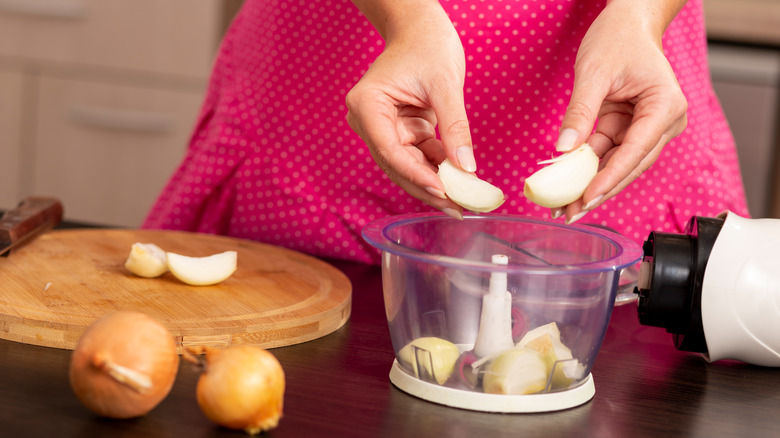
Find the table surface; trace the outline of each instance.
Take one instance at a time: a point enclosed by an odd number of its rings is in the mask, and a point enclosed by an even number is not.
[[[482,436],[551,437],[642,437],[646,436],[737,437],[780,436],[780,369],[764,368],[736,362],[707,363],[700,356],[675,350],[670,336],[661,329],[638,325],[635,305],[617,306],[592,372],[597,393],[589,403],[568,410],[541,414],[494,414],[450,408],[416,398],[394,387],[387,378],[394,358],[383,308],[380,267],[335,261],[329,261],[349,277],[353,285],[352,317],[342,329],[315,341],[271,350],[283,365],[287,381],[284,416],[277,428],[264,435],[274,437],[461,437]],[[198,370],[183,362],[170,395],[147,416],[131,420],[110,420],[97,417],[83,408],[71,391],[67,378],[70,351],[0,341],[0,436],[17,437],[36,436],[78,437],[101,436],[186,437],[190,438],[244,436],[243,432],[218,428],[203,416],[194,400]]]

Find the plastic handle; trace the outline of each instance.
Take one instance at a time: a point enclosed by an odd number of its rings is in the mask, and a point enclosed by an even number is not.
[[[40,234],[59,224],[63,216],[63,207],[58,199],[50,197],[31,196],[24,199],[16,208],[5,213],[0,219],[0,255],[7,256],[11,250],[19,247],[30,241]]]
[[[68,115],[71,120],[82,125],[94,128],[132,131],[141,133],[158,134],[170,132],[174,127],[174,119],[171,115],[138,111],[124,110],[84,106],[77,106],[69,107]]]
[[[0,0],[0,12],[12,13],[24,15],[37,16],[49,18],[81,19],[87,16],[86,7],[83,1],[74,0],[68,1],[59,0],[55,1],[49,0]]]

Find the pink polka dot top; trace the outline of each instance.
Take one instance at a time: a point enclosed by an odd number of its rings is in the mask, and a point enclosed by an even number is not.
[[[377,263],[380,254],[361,238],[361,228],[372,220],[405,213],[435,211],[394,185],[373,161],[366,146],[346,123],[345,95],[383,49],[384,42],[355,6],[344,0],[247,0],[224,38],[216,58],[209,87],[184,157],[148,214],[143,227],[214,233],[270,243],[322,257]],[[536,163],[550,157],[571,91],[574,61],[579,42],[605,2],[589,0],[487,1],[443,0],[442,4],[459,32],[467,57],[465,96],[480,177],[503,189],[508,199],[497,212],[549,218],[549,210],[530,203],[522,194],[524,178],[540,167]],[[748,213],[733,139],[710,82],[701,0],[690,0],[669,27],[664,37],[664,48],[689,103],[688,128],[667,146],[655,164],[621,193],[587,215],[581,222],[608,226],[641,243],[651,231],[681,232],[691,215],[713,216],[727,209],[746,217]]]

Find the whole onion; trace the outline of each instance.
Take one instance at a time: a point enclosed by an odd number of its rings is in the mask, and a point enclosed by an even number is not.
[[[79,400],[88,409],[101,416],[122,419],[145,415],[165,398],[171,389],[178,371],[179,358],[173,337],[163,325],[143,313],[131,311],[120,311],[104,317],[92,324],[82,335],[72,355],[69,373],[71,387]]]
[[[198,382],[196,390],[197,401],[204,414],[212,421],[224,427],[242,430],[251,435],[276,427],[282,415],[285,378],[282,367],[273,354],[259,347],[247,344],[240,344],[222,348],[203,348],[206,354],[203,370]]]

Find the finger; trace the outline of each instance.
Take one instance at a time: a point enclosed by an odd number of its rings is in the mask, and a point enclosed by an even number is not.
[[[682,116],[676,117],[676,113],[667,111],[670,117],[665,117],[664,111],[660,108],[649,110],[650,105],[638,111],[634,121],[627,130],[621,146],[607,159],[604,167],[588,187],[582,197],[587,201],[601,196],[601,201],[608,199],[616,194],[637,178],[655,162],[666,144],[683,130],[688,121],[683,111]],[[588,202],[588,207],[593,207],[592,202]]]
[[[556,146],[556,150],[562,152],[571,150],[582,144],[592,131],[597,118],[600,107],[608,91],[605,85],[582,79],[576,73],[570,101],[562,121]]]
[[[601,157],[605,155],[614,147],[623,143],[627,131],[632,123],[634,106],[628,103],[613,103],[605,102],[602,106],[598,118],[596,127],[593,134],[588,137],[587,141],[597,155]]]
[[[606,163],[590,184],[583,195],[583,199],[590,199],[584,208],[589,211],[597,207],[607,200],[615,196],[632,182],[641,176],[658,158],[664,147],[670,139],[670,135],[663,135],[657,144],[645,153],[636,154],[636,148],[632,150],[624,145],[611,151],[612,153],[605,157]]]
[[[438,122],[442,145],[447,157],[465,171],[470,172],[476,172],[476,161],[474,157],[472,140],[468,120],[466,113],[462,87],[455,89],[448,87],[443,87],[433,90],[430,100]]]
[[[428,139],[436,136],[435,127],[436,123],[436,119],[432,110],[428,108],[421,108],[410,105],[404,105],[396,108],[397,128],[401,144],[417,144]]]
[[[372,156],[377,164],[390,178],[394,182],[413,196],[429,204],[433,203],[433,198],[445,199],[444,187],[434,171],[408,151],[401,142],[397,126],[398,122],[396,108],[391,101],[383,96],[369,97],[362,97],[359,103],[354,102],[348,114],[348,124],[361,136],[368,146]]]
[[[436,170],[436,166],[444,160],[446,156],[440,141],[429,142],[430,139],[436,139],[435,120],[432,110],[427,110],[417,109],[410,111],[402,109],[399,113],[397,124],[401,144],[406,145],[414,145],[421,150],[423,159],[418,161],[423,163],[428,162],[430,168]]]

